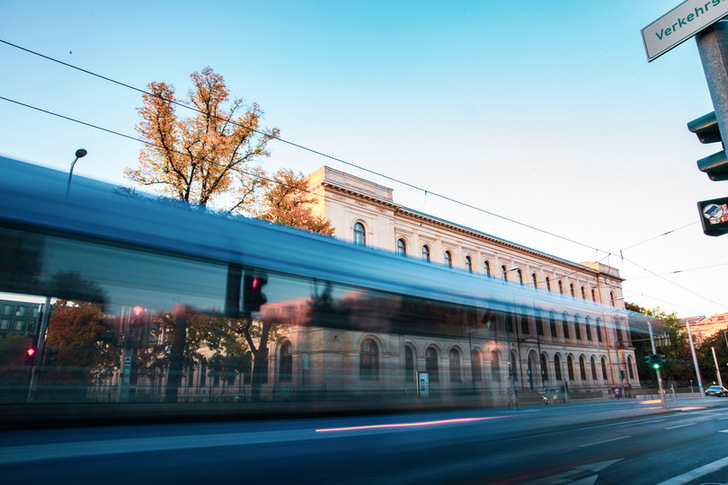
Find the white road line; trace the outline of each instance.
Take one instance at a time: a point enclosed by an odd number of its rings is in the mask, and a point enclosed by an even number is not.
[[[676,429],[684,427],[692,426],[698,424],[695,422],[689,422],[691,423],[687,423],[679,425],[669,427],[665,428],[669,430],[673,429]]]
[[[708,464],[662,482],[657,485],[680,485],[688,483],[710,473],[720,470],[728,465],[728,457],[727,457]]]
[[[622,436],[610,439],[603,440],[589,443],[585,444],[579,445],[579,447],[585,447],[592,446],[605,443],[616,441],[629,438],[632,436],[628,435],[624,435],[626,436]]]

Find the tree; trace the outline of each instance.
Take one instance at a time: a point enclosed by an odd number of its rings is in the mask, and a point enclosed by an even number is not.
[[[296,174],[291,170],[281,169],[273,177],[273,184],[263,197],[263,212],[259,215],[262,219],[297,227],[328,235],[333,235],[334,229],[327,218],[314,215],[312,205],[314,201],[308,190],[306,178],[300,173]]]
[[[647,315],[661,321],[663,326],[664,339],[659,334],[655,333],[657,354],[666,355],[666,362],[661,369],[662,378],[667,381],[673,380],[686,382],[695,378],[691,352],[684,326],[674,312],[669,314],[658,308],[654,309],[646,309],[634,304],[625,302],[626,309]],[[641,381],[656,381],[655,371],[647,366],[643,356],[653,354],[649,338],[649,334],[632,332],[632,340],[635,344],[638,369]]]
[[[100,341],[99,335],[107,329],[102,325],[103,315],[101,304],[82,301],[72,301],[58,299],[53,305],[51,313],[46,343],[46,349],[51,348],[58,350],[57,363],[58,369],[52,379],[57,383],[79,386],[78,392],[85,392],[84,386],[88,385],[93,379],[106,376],[119,360],[118,349],[112,348]]]
[[[192,118],[179,118],[175,110],[180,103],[176,97],[174,87],[162,82],[151,82],[148,87],[150,94],[143,94],[143,106],[137,110],[143,119],[136,128],[147,145],[140,153],[140,169],[125,168],[125,176],[140,185],[161,187],[161,193],[186,201],[206,205],[217,205],[231,211],[243,211],[249,205],[265,179],[260,177],[262,170],[255,164],[260,158],[268,156],[267,143],[280,134],[278,128],[264,129],[259,127],[263,113],[258,105],[254,103],[246,109],[243,99],[233,99],[229,109],[225,107],[230,95],[221,75],[217,74],[208,66],[192,75],[193,88],[188,94],[190,103],[197,111]]]

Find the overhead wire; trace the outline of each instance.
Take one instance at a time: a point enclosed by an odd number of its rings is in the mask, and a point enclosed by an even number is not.
[[[319,156],[357,169],[362,171],[439,198],[444,200],[506,221],[597,252],[605,253],[607,257],[617,253],[596,247],[514,219],[473,205],[392,177],[382,173],[294,142],[244,125],[232,120],[231,123],[272,139]],[[0,38],[1,43],[66,67],[146,95],[158,96],[148,91],[80,67],[10,42]],[[151,146],[157,146],[145,140],[56,113],[8,98],[0,96],[0,99],[64,119],[129,139],[141,142]],[[624,248],[623,250],[629,249],[687,227],[695,223],[690,223],[685,225]],[[196,112],[201,113],[197,108],[173,99],[161,98],[165,101]],[[688,289],[662,278],[688,292],[695,293]],[[624,260],[622,249],[619,256]],[[629,262],[640,267],[636,262]],[[711,303],[718,304],[707,298]]]
[[[607,252],[598,248],[532,225],[475,206],[450,197],[415,185],[362,166],[277,136],[272,136],[268,133],[244,125],[232,120],[226,120],[236,125],[247,129],[285,144],[377,176],[410,188],[426,193],[444,200],[521,226],[586,248],[601,252]],[[145,95],[158,96],[143,89],[131,85],[60,60],[10,42],[0,38],[0,42],[9,46],[78,71],[138,92]],[[176,100],[159,97],[165,101],[196,112],[201,113],[197,108]]]

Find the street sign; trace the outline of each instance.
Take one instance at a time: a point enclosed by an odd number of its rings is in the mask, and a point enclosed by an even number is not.
[[[719,20],[728,15],[728,0],[687,0],[676,7],[646,27],[641,30],[648,61],[655,59]]]
[[[699,202],[698,204],[703,230],[706,235],[715,236],[719,236],[728,233],[728,197],[725,198],[715,199]]]

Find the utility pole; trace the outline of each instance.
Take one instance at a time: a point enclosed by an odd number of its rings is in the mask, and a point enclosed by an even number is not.
[[[660,367],[656,367],[656,372],[662,408],[666,408],[666,403],[663,388],[661,376],[661,372]],[[650,337],[651,347],[653,355],[657,355],[656,347],[653,334],[652,325],[648,320],[648,326]]]
[[[702,378],[700,372],[696,355],[695,348],[693,340],[689,322],[686,322],[686,326],[688,334],[690,346],[692,354],[696,376],[698,381],[698,386],[701,397],[705,397],[703,390]]]

